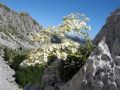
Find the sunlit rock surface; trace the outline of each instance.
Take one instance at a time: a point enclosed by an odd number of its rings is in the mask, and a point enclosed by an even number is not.
[[[15,78],[12,76],[15,74],[14,70],[13,70],[8,66],[6,60],[5,62],[3,57],[4,57],[3,51],[2,53],[0,50],[0,90],[20,90],[20,88],[18,86],[15,82]]]
[[[30,15],[24,12],[16,12],[13,10],[2,4],[0,4],[0,44],[6,46],[10,48],[15,49],[20,47],[29,49],[33,48],[37,48],[38,45],[39,47],[39,45],[32,42],[31,41],[30,37],[32,36],[30,35],[33,35],[39,32],[42,28],[42,26],[37,23]]]
[[[107,19],[106,23],[102,28],[98,34],[96,36],[93,41],[96,45],[101,41],[104,36],[106,39],[106,43],[108,46],[112,55],[112,57],[120,56],[120,8],[119,8],[117,9],[111,13],[111,14]]]
[[[113,59],[112,60],[111,55],[107,45],[106,44],[104,38],[98,45],[97,47],[92,53],[88,59],[88,61],[86,63],[72,79],[61,88],[61,90],[120,90],[119,84],[120,80],[120,71],[118,67],[116,67],[116,66]]]

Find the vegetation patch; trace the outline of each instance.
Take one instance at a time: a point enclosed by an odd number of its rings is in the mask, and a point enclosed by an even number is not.
[[[4,7],[8,12],[12,10],[6,6],[5,5],[0,3],[0,7]]]
[[[25,12],[20,12],[20,16],[28,16],[29,14]]]
[[[12,27],[11,25],[8,26],[9,28],[10,29],[4,28],[0,26],[0,32],[2,32],[6,34],[7,36],[11,37],[9,34],[9,33],[13,35],[18,36],[19,34],[15,28],[16,27]]]
[[[44,70],[44,66],[42,65],[38,65],[22,68],[20,66],[21,62],[27,58],[27,52],[29,51],[23,51],[25,50],[21,51],[18,51],[7,48],[5,48],[4,51],[5,53],[5,57],[4,57],[7,62],[8,60],[8,64],[9,64],[11,68],[15,70],[15,75],[14,77],[16,78],[16,82],[22,87],[25,87],[25,85],[30,84],[35,84],[37,85],[41,83],[41,78]]]
[[[39,25],[37,21],[33,19],[32,18],[34,25]]]
[[[34,65],[36,66],[31,66],[24,68],[18,68],[18,70],[16,70],[16,75],[15,73],[16,81],[17,83],[23,87],[25,87],[25,85],[30,84],[36,85],[40,85],[41,84],[41,80],[44,69],[44,66],[40,65]]]

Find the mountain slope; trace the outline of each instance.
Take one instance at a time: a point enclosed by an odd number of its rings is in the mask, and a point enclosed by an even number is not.
[[[35,34],[41,30],[42,28],[42,26],[41,26],[33,19],[26,13],[24,12],[18,13],[14,11],[2,4],[0,4],[0,34],[1,32],[0,37],[0,44],[2,44],[8,46],[11,48],[21,47],[19,46],[26,48],[32,48],[36,47],[35,44],[31,43],[30,38],[30,36]],[[10,46],[6,44],[1,41],[5,40],[3,41],[9,44],[11,43],[11,44]],[[11,47],[12,46],[11,45],[12,45],[17,47]]]

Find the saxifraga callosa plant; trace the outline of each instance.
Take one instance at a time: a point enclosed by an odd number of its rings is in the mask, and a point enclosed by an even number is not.
[[[45,28],[42,30],[37,34],[33,36],[31,36],[31,39],[33,42],[41,44],[41,47],[37,49],[33,50],[29,53],[28,58],[21,63],[21,67],[31,66],[35,66],[36,64],[45,65],[49,62],[50,58],[51,57],[55,57],[59,60],[62,60],[63,64],[63,65],[60,69],[60,74],[63,74],[61,78],[64,82],[70,79],[78,70],[85,62],[88,57],[93,49],[93,46],[91,42],[87,33],[87,29],[88,30],[92,29],[86,23],[90,20],[83,14],[73,13],[63,18],[62,24],[58,25],[59,26]],[[71,39],[66,37],[66,34],[72,32],[77,34],[81,37],[84,38],[85,42],[84,44],[81,44],[72,40]],[[55,37],[57,37],[57,42],[54,42]],[[68,73],[70,77],[67,78],[65,77]],[[74,71],[71,75],[71,70],[72,72],[74,69]]]

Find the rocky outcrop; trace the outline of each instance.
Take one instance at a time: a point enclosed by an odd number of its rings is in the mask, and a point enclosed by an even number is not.
[[[41,26],[33,19],[29,16],[30,15],[24,12],[22,12],[18,13],[12,10],[6,6],[2,4],[0,4],[0,34],[1,32],[0,37],[0,42],[1,40],[0,44],[3,45],[7,46],[7,47],[9,46],[9,47],[14,49],[14,48],[18,47],[18,48],[20,47],[29,48],[33,48],[37,47],[35,45],[37,44],[31,43],[30,36],[35,34],[41,30],[42,28],[42,26]],[[3,42],[6,42],[10,44],[10,47],[9,45],[8,45]],[[14,46],[16,47],[11,47]]]
[[[120,90],[120,68],[119,68],[115,65],[114,61],[111,57],[111,55],[107,45],[106,44],[104,40],[102,40],[98,45],[97,47],[92,53],[88,59],[88,61],[86,63],[72,79],[67,83],[63,86],[62,87],[60,90]],[[116,63],[118,61],[117,59],[120,59],[118,58],[116,59]]]
[[[13,70],[8,66],[6,60],[5,62],[3,56],[4,58],[4,54],[2,50],[0,50],[0,90],[23,90],[19,88],[19,87],[15,82],[15,78],[13,76],[15,73],[15,71]]]
[[[17,37],[18,35],[15,34],[19,34],[19,36],[25,36],[23,37],[27,38],[28,35],[33,34],[39,31],[41,30],[39,29],[43,28],[33,19],[29,16],[30,15],[24,12],[22,12],[18,13],[10,9],[9,10],[6,8],[9,8],[4,5],[0,4],[0,26],[5,27],[3,28],[8,28],[8,31],[11,32],[16,35]]]
[[[112,57],[119,56],[120,54],[119,50],[120,52],[120,8],[119,8],[117,9],[113,12],[111,14],[107,19],[106,23],[102,28],[100,32],[98,33],[93,41],[96,45],[100,42],[104,35],[106,38],[106,43],[108,46],[112,55]]]
[[[56,62],[55,62],[50,66],[47,67],[44,71],[43,77],[42,80],[42,89],[45,90],[59,90],[59,87],[62,85],[59,74],[59,69],[61,65],[61,61],[60,60],[56,60]]]

